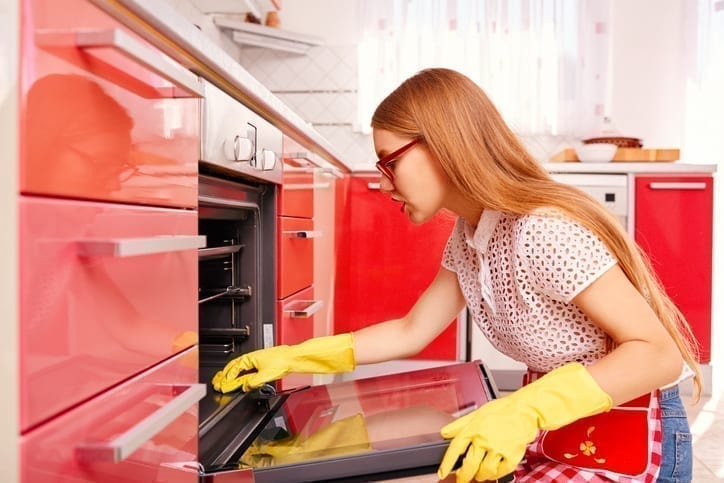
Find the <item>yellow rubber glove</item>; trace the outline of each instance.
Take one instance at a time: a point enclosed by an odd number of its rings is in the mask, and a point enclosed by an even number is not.
[[[364,417],[360,414],[356,414],[323,427],[308,437],[299,435],[279,440],[269,442],[256,440],[245,452],[240,461],[244,465],[252,467],[264,467],[276,465],[293,463],[327,457],[353,454],[371,449]]]
[[[212,384],[215,390],[225,393],[240,389],[247,391],[259,387],[268,382],[279,379],[290,372],[305,373],[331,373],[352,371],[355,367],[352,333],[338,335],[314,338],[297,345],[282,345],[255,351],[241,356],[231,361],[213,377]]]
[[[442,428],[441,435],[447,439],[452,439],[438,470],[438,475],[442,480],[449,475],[459,457],[465,455],[462,465],[456,472],[457,483],[468,482],[474,478],[481,481],[498,479],[512,472],[523,458],[528,444],[535,439],[539,430],[551,430],[559,428],[579,419],[611,410],[612,400],[598,385],[582,364],[570,363],[551,372],[505,397],[494,400],[467,415],[456,420]]]

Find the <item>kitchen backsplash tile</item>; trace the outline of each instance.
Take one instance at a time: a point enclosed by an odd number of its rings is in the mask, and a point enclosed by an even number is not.
[[[312,48],[305,56],[254,47],[241,48],[240,62],[248,71],[305,120],[317,129],[341,154],[351,167],[372,169],[375,161],[371,137],[352,131],[357,115],[357,48],[353,45],[326,45]]]
[[[371,137],[354,131],[353,127],[357,117],[357,50],[355,45],[325,45],[310,49],[307,55],[300,55],[266,49],[251,47],[242,48],[240,59],[245,68],[307,122],[313,125],[341,154],[349,165],[361,169],[373,169],[376,161]],[[565,137],[527,135],[520,138],[536,159],[545,161],[565,147],[574,145],[577,140]]]

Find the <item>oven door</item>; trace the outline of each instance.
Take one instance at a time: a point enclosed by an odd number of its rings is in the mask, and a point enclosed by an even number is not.
[[[444,425],[497,397],[497,391],[483,364],[477,361],[325,385],[298,388],[274,394],[270,385],[252,392],[218,396],[227,399],[227,411],[200,431],[200,456],[205,473],[203,481],[233,469],[252,470],[255,483],[276,482],[326,481],[354,477],[363,477],[364,481],[435,472],[448,445],[438,432]]]

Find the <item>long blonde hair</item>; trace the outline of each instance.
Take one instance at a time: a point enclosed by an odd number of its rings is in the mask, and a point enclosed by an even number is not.
[[[682,313],[665,293],[646,256],[626,232],[614,215],[596,200],[577,188],[554,181],[543,167],[525,149],[482,89],[464,75],[450,69],[434,68],[424,70],[406,80],[380,103],[372,117],[372,127],[411,137],[420,136],[457,190],[484,208],[523,215],[542,207],[557,208],[588,228],[604,242],[629,280],[646,299],[677,345],[684,359],[695,372],[695,398],[699,397],[702,387],[702,378],[695,356],[697,352],[692,332]]]

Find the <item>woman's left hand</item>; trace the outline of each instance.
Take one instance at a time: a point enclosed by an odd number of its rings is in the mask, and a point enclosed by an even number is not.
[[[473,412],[443,427],[440,434],[445,438],[452,440],[439,468],[438,475],[442,480],[450,473],[459,457],[465,455],[461,467],[457,472],[457,483],[469,482],[474,478],[480,481],[497,479],[512,472],[525,455],[527,444],[535,439],[539,429],[550,430],[559,428],[581,418],[607,411],[611,408],[612,400],[600,387],[585,368],[580,363],[570,363],[552,371],[539,379],[505,397],[491,401]]]
[[[456,420],[442,428],[441,435],[447,439],[452,438],[438,471],[439,479],[447,477],[460,457],[464,457],[461,466],[456,472],[456,483],[466,483],[475,479],[481,481],[498,479],[512,472],[524,456],[527,444],[536,437],[538,429],[536,417],[528,411],[521,411],[519,406],[505,398],[501,398],[490,402],[471,413]]]

